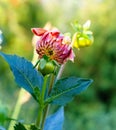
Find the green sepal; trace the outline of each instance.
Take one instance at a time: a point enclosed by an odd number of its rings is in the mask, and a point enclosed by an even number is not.
[[[45,66],[47,62],[46,59],[42,58],[43,59],[40,59],[39,65],[40,69],[44,69]]]

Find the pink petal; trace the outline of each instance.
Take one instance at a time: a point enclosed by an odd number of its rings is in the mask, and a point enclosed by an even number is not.
[[[58,31],[53,31],[51,32],[52,36],[56,36],[55,37],[59,36],[60,32]]]
[[[75,55],[72,49],[71,50],[71,51],[68,58],[70,60],[73,62],[74,62],[74,59]]]
[[[46,30],[42,28],[33,28],[31,29],[34,34],[38,36],[40,36],[44,34],[47,30]]]

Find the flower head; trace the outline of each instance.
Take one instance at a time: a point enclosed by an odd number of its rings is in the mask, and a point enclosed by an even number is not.
[[[39,58],[43,58],[43,56],[47,56],[50,60],[54,60],[58,62],[60,64],[62,64],[68,60],[69,60],[73,61],[74,59],[74,54],[72,48],[69,43],[71,42],[70,38],[67,38],[67,35],[66,37],[58,31],[56,30],[48,31],[44,29],[40,28],[33,28],[32,31],[34,34],[40,37],[36,44],[36,52],[38,53],[39,57]]]

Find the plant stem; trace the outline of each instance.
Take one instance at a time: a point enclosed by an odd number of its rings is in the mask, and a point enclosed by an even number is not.
[[[42,127],[41,128],[41,130],[43,130],[45,121],[47,116],[50,105],[48,104],[46,107],[41,109],[41,107],[39,112],[38,115],[38,121],[36,121],[36,126]],[[51,76],[51,78],[48,92],[48,96],[50,94],[53,87],[54,82],[56,77],[53,73]],[[44,83],[44,84],[42,88],[42,100],[44,104],[44,98],[46,87],[46,82],[47,84],[46,80],[45,82],[46,78],[45,76]],[[57,76],[57,78],[58,80],[61,76],[65,67],[65,63],[64,65],[62,65]]]
[[[56,79],[58,80],[58,78],[59,80],[64,70],[66,63],[65,63],[61,66]]]
[[[41,105],[39,108],[37,119],[35,124],[37,128],[41,129],[41,122],[43,115],[43,107]]]
[[[45,108],[42,121],[42,130],[43,130],[44,126],[45,120],[47,116],[50,105],[48,104]],[[48,94],[49,95],[52,89],[54,83],[55,77],[54,73],[53,75],[52,73],[50,83],[49,87]]]
[[[42,91],[41,98],[42,103],[44,103],[44,98],[46,90],[48,77],[50,76],[46,75],[44,78],[44,82],[42,87]]]
[[[42,121],[42,125],[41,126],[42,130],[43,130],[45,121],[49,110],[50,105],[48,104],[45,108]]]
[[[50,86],[49,84],[48,96],[49,95],[52,89],[54,82],[56,76],[53,74],[51,76]]]
[[[25,93],[25,90],[21,88],[21,90],[20,90],[18,98],[14,109],[13,113],[11,117],[13,119],[17,119],[18,116],[22,105],[22,98]],[[8,130],[13,130],[14,124],[15,126],[16,121],[11,121],[9,126]]]
[[[42,87],[42,91],[41,98],[40,105],[37,118],[35,125],[40,129],[41,129],[41,122],[43,117],[44,105],[44,98],[46,90],[47,83],[48,77],[49,76],[45,76],[44,78],[44,82]]]

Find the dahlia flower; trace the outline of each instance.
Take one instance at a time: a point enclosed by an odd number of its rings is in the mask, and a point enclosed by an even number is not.
[[[32,28],[32,32],[37,36],[39,36],[39,38],[36,44],[36,51],[39,56],[40,60],[42,57],[46,55],[50,60],[54,60],[58,62],[59,64],[63,64],[64,63],[68,60],[69,60],[73,61],[74,59],[74,55],[70,42],[71,44],[71,39],[67,36],[65,36],[58,31],[56,30],[49,31],[42,28]]]

